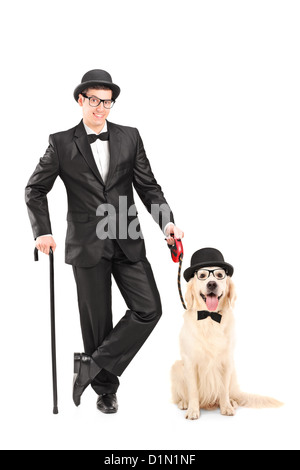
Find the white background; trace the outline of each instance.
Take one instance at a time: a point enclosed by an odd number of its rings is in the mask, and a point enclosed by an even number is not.
[[[300,2],[287,0],[186,1],[168,0],[52,1],[48,3],[28,0],[7,3],[1,10],[1,243],[2,278],[0,347],[1,351],[1,449],[153,449],[299,449],[299,281],[299,149],[300,69],[299,64]],[[175,215],[177,225],[185,231],[185,270],[194,251],[207,246],[217,247],[235,268],[234,279],[238,294],[236,313],[236,362],[242,390],[274,396],[287,404],[280,410],[239,410],[235,418],[224,418],[217,412],[204,412],[200,421],[188,422],[170,400],[169,370],[179,356],[178,339],[183,312],[177,290],[177,265],[172,263],[161,231],[136,196],[147,251],[162,298],[164,315],[156,330],[122,377],[118,396],[120,408],[117,415],[105,416],[96,410],[96,396],[91,389],[84,394],[81,407],[77,410],[72,402],[73,352],[82,350],[75,285],[71,266],[64,264],[64,246],[67,206],[66,193],[62,181],[58,179],[48,197],[53,231],[58,248],[55,255],[57,342],[60,415],[52,416],[49,310],[48,259],[41,254],[39,264],[33,261],[34,242],[24,200],[25,185],[48,144],[48,134],[74,127],[81,119],[80,109],[71,95],[84,73],[93,68],[107,69],[123,90],[109,118],[114,122],[139,128],[155,175]],[[113,310],[115,323],[125,314],[126,305],[114,284]]]

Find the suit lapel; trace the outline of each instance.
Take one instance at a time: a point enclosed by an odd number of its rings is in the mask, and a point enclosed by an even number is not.
[[[97,167],[90,145],[88,141],[86,132],[84,127],[83,120],[77,127],[75,133],[75,142],[80,152],[94,174],[103,186],[104,183],[102,178]]]
[[[114,124],[107,121],[108,130],[109,134],[109,139],[110,159],[109,170],[107,178],[106,186],[108,187],[109,183],[113,176],[119,159],[121,145],[121,141],[120,134],[118,128]]]
[[[121,143],[120,135],[118,129],[114,124],[107,121],[108,128],[109,134],[109,140],[110,158],[109,169],[106,186],[100,174],[98,169],[92,152],[91,147],[88,141],[84,125],[82,120],[76,128],[75,135],[75,140],[77,147],[91,169],[94,174],[101,183],[104,186],[108,187],[110,181],[114,174],[118,161],[120,153]]]

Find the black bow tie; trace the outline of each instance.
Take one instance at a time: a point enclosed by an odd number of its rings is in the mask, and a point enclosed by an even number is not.
[[[218,323],[221,323],[222,319],[222,315],[218,314],[220,313],[205,311],[205,310],[203,311],[198,311],[198,320],[203,320],[209,317],[213,318],[211,319]]]
[[[87,136],[90,144],[94,143],[97,139],[100,139],[102,141],[108,141],[109,139],[109,133],[107,132],[105,132],[98,135],[96,134],[90,134]]]

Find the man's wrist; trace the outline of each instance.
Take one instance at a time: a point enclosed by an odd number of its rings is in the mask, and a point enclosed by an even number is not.
[[[163,233],[164,231],[165,236],[169,236],[169,233],[167,233],[168,229],[172,224],[173,228],[175,226],[173,222],[169,222],[165,227]]]
[[[44,234],[46,235],[41,235],[37,237],[37,239],[40,238],[48,236],[51,236],[53,239],[53,235],[51,234]]]

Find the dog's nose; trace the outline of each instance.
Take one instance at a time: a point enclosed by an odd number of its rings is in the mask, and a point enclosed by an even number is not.
[[[207,289],[211,291],[214,291],[217,287],[217,283],[214,281],[210,281],[207,285]]]

